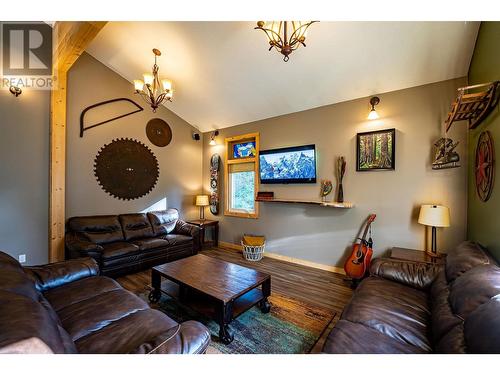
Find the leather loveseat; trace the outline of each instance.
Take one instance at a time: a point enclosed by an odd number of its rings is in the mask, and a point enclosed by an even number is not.
[[[447,255],[445,266],[401,261],[389,258],[374,259],[370,270],[371,276],[362,281],[356,290],[350,302],[345,308],[339,321],[329,335],[322,350],[327,353],[500,353],[500,269],[488,253],[476,243],[464,242]]]
[[[70,218],[67,223],[66,243],[66,258],[71,259],[89,256],[96,260],[100,268],[102,275],[113,277],[142,270],[153,266],[196,254],[200,247],[199,228],[189,224],[179,218],[179,212],[175,209],[145,213],[75,217]]]
[[[0,353],[176,353],[204,353],[210,341],[209,331],[199,322],[190,321],[178,324],[160,311],[149,308],[148,304],[138,297],[122,288],[116,281],[108,277],[98,276],[99,268],[92,258],[84,258],[34,267],[22,267],[15,259],[0,251]]]

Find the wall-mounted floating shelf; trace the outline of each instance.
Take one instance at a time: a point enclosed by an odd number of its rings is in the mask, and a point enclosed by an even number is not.
[[[280,198],[264,199],[258,198],[255,200],[259,202],[282,203],[305,204],[318,205],[318,206],[338,208],[346,209],[355,207],[352,203],[348,202],[342,202],[326,201],[316,200],[298,199],[284,198]]]

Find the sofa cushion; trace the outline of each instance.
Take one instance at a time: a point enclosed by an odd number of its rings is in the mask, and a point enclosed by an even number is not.
[[[58,314],[63,326],[74,341],[102,329],[110,324],[138,311],[145,310],[149,308],[148,304],[133,294],[123,289],[119,289],[109,291],[67,306],[58,311]]]
[[[168,241],[168,242],[170,246],[174,246],[187,245],[187,244],[192,245],[193,238],[185,235],[175,234],[166,234],[168,235],[163,235],[159,237],[162,239]]]
[[[21,269],[20,273],[18,269],[10,268],[0,270],[0,290],[7,291],[25,296],[37,302],[39,298],[39,292],[36,288],[35,281],[31,278]]]
[[[473,353],[500,353],[500,295],[497,295],[485,303],[480,306],[471,313],[465,323],[465,336],[468,352]]]
[[[120,242],[116,242],[102,245],[103,249],[102,254],[102,259],[107,260],[125,256],[140,251],[139,247],[132,243],[127,242],[123,241],[118,241]]]
[[[161,312],[156,310],[149,309],[135,311],[117,320],[112,321],[106,326],[76,340],[75,343],[80,353],[110,353],[127,353],[132,351],[140,345],[161,334],[162,332],[178,325],[177,323]]]
[[[448,282],[452,282],[461,275],[471,269],[479,265],[488,264],[490,263],[490,259],[480,246],[476,243],[468,241],[465,241],[448,253],[446,260],[446,275]]]
[[[68,220],[68,227],[70,231],[78,233],[83,239],[98,244],[103,244],[123,240],[124,238],[122,228],[117,215],[100,215],[98,216],[73,217]]]
[[[147,218],[146,214],[140,213],[136,213],[132,214],[127,214],[119,215],[119,219],[122,226],[125,239],[128,241],[135,239],[145,238],[149,237],[153,237],[153,230],[151,224]]]
[[[72,341],[68,337],[67,332],[58,325],[58,322],[53,319],[53,316],[47,306],[21,294],[16,294],[8,291],[0,290],[0,323],[0,347],[11,345],[17,342],[35,337],[40,339],[55,353],[76,353],[76,348]]]
[[[141,251],[154,249],[168,246],[169,242],[163,239],[159,238],[146,238],[144,239],[133,240],[131,241],[134,245],[138,246]]]
[[[58,311],[75,303],[81,302],[110,291],[122,289],[122,287],[114,280],[110,278],[99,276],[95,276],[79,280],[51,290],[45,293],[45,296],[55,311]]]
[[[149,212],[147,215],[150,221],[156,236],[161,235],[165,235],[171,233],[174,229],[179,218],[179,214],[177,209],[170,209],[159,211]]]
[[[323,348],[323,352],[334,354],[402,354],[424,353],[428,352],[420,347],[410,345],[392,337],[387,335],[380,331],[361,324],[353,323],[346,320],[340,320],[328,336]]]
[[[413,345],[423,351],[431,351],[432,347],[428,337],[430,321],[430,311],[427,293],[386,279],[375,277],[371,277],[364,280],[358,287],[350,302],[342,314],[342,319],[367,326],[401,342],[405,344]]]

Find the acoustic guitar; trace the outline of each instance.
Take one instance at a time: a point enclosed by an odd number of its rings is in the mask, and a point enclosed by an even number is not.
[[[376,215],[371,213],[366,222],[362,238],[359,239],[359,243],[355,243],[353,246],[352,253],[348,258],[344,266],[344,269],[347,275],[353,279],[362,279],[369,267],[370,263],[373,253],[371,240],[367,242],[366,237],[369,229],[376,217]]]

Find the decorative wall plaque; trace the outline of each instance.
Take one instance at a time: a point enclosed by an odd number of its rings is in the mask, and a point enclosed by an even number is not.
[[[137,140],[126,138],[116,139],[101,148],[96,157],[94,163],[94,173],[100,186],[109,194],[119,199],[130,200],[139,198],[149,193],[155,186],[159,176],[159,167],[158,162],[155,156],[149,148]]]
[[[486,202],[490,197],[493,189],[495,168],[495,154],[493,140],[489,131],[483,131],[479,137],[476,149],[475,168],[476,190],[481,201]]]
[[[171,142],[172,138],[172,133],[171,129],[167,123],[163,120],[159,118],[153,118],[147,123],[146,128],[146,134],[149,140],[155,145],[159,147],[165,147]]]

